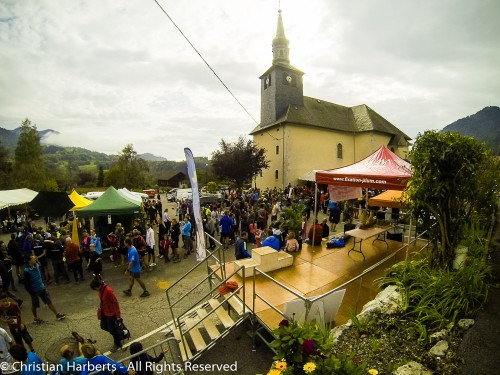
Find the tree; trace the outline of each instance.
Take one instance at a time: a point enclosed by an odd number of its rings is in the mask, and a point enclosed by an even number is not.
[[[8,150],[0,143],[0,189],[7,189],[11,187],[12,183],[12,163],[10,159]]]
[[[265,149],[261,148],[257,148],[253,141],[247,140],[240,136],[238,140],[233,143],[228,143],[223,138],[220,142],[220,150],[213,152],[211,162],[212,170],[219,178],[228,180],[233,183],[238,188],[242,188],[245,183],[250,182],[259,173],[264,169],[269,168],[269,162],[265,156]]]
[[[123,149],[116,163],[110,169],[105,177],[105,185],[108,186],[112,185],[118,188],[125,187],[131,189],[131,188],[142,187],[145,185],[145,178],[146,174],[149,170],[148,165],[146,161],[138,157],[137,153],[133,148],[133,144],[127,144]]]
[[[427,131],[422,135],[418,135],[413,149],[409,152],[408,156],[412,163],[413,173],[408,188],[407,193],[413,213],[424,227],[429,230],[429,234],[435,245],[433,250],[432,259],[433,267],[447,269],[451,267],[455,254],[455,250],[461,239],[461,232],[466,224],[478,213],[484,213],[484,206],[486,201],[495,202],[498,194],[498,170],[490,176],[490,180],[483,178],[485,161],[490,160],[491,154],[489,149],[482,143],[470,137],[463,136],[457,133],[440,133],[433,131]]]
[[[15,151],[14,166],[14,178],[16,185],[21,188],[29,188],[35,190],[42,190],[45,183],[45,173],[43,151],[40,142],[40,138],[35,124],[32,125],[30,120],[26,118],[21,125],[21,131]]]

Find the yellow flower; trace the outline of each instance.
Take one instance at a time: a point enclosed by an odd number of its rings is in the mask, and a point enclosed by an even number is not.
[[[306,373],[310,373],[314,371],[316,368],[316,367],[315,363],[311,362],[307,362],[303,367],[303,368]]]
[[[285,370],[287,366],[286,362],[282,361],[276,363],[275,368],[281,371]]]
[[[367,372],[371,375],[378,375],[378,371],[375,369],[371,369]]]
[[[280,375],[281,373],[281,371],[277,369],[272,369],[266,374],[269,375]]]

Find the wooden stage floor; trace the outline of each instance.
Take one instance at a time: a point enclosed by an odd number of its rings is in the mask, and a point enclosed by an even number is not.
[[[300,252],[291,253],[294,257],[293,265],[279,270],[269,272],[270,276],[303,297],[311,297],[321,295],[343,284],[359,275],[365,270],[402,247],[404,243],[390,240],[386,242],[370,240],[363,241],[362,247],[366,260],[357,252],[347,252],[352,248],[353,238],[349,238],[345,247],[341,248],[327,249],[325,240],[321,245],[313,246],[305,244]],[[389,260],[361,278],[351,283],[345,287],[346,293],[338,313],[334,320],[335,325],[344,324],[349,318],[350,313],[359,313],[363,305],[374,298],[379,291],[376,279],[384,275],[384,271],[394,264],[406,258],[406,247]],[[262,275],[255,277],[256,293],[265,299],[280,311],[284,311],[284,303],[297,297],[271,280]],[[260,320],[270,329],[276,328],[283,317],[257,297],[255,307],[255,312]],[[252,310],[253,304],[253,277],[247,277],[245,285],[245,298],[247,306]],[[419,240],[416,246],[410,246],[409,254],[419,251],[425,242]],[[231,275],[235,270],[233,262],[226,262],[226,274]],[[242,285],[241,277],[236,274],[231,279]],[[243,299],[241,291],[239,295]]]

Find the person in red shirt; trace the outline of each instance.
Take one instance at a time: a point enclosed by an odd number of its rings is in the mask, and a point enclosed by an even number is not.
[[[315,245],[317,245],[321,244],[323,233],[323,228],[320,223],[319,225],[317,218],[315,221],[314,227],[313,225],[309,230],[308,235],[308,243]],[[314,239],[314,244],[313,242]]]
[[[30,350],[34,352],[34,349],[32,344],[33,340],[27,329],[21,314],[21,311],[18,304],[14,301],[9,299],[8,295],[2,290],[0,290],[0,320],[8,325],[15,342],[18,344],[23,345],[23,340],[29,346]]]
[[[101,329],[108,332],[113,336],[114,344],[110,351],[114,352],[123,346],[116,328],[117,326],[116,320],[121,319],[121,315],[119,303],[114,292],[102,279],[99,275],[96,275],[89,285],[94,290],[98,291],[98,295],[100,300],[100,305],[98,315],[98,319],[100,319],[100,325]]]
[[[81,281],[85,280],[83,274],[82,264],[79,251],[80,249],[78,244],[74,243],[70,237],[67,237],[65,243],[66,247],[64,253],[68,267],[68,270],[73,273],[74,278],[77,285],[79,282],[79,276]]]

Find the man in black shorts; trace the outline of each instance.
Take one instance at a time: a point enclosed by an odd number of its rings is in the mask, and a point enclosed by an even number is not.
[[[28,264],[24,270],[25,287],[31,297],[32,303],[32,311],[35,323],[43,322],[44,321],[37,316],[37,310],[40,306],[40,299],[44,302],[55,315],[58,320],[62,320],[66,317],[64,313],[58,312],[56,308],[53,304],[49,294],[45,287],[40,271],[40,267],[36,256],[30,256]]]

